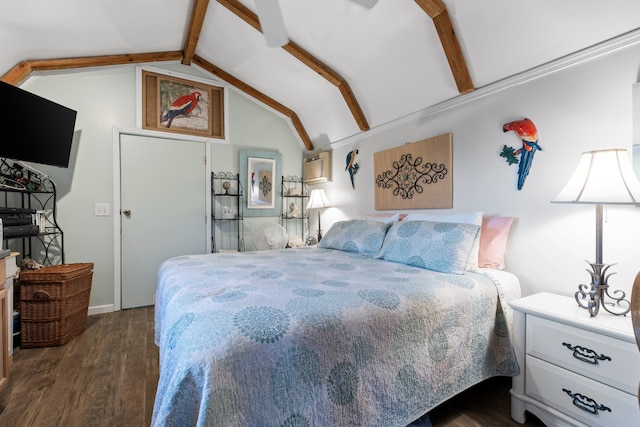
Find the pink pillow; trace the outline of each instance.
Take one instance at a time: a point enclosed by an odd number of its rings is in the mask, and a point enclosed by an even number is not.
[[[505,265],[504,256],[506,248],[509,232],[513,219],[512,217],[483,217],[479,246],[478,267],[485,268],[504,269]]]

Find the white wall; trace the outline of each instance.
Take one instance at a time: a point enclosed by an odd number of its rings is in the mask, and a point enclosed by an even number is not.
[[[113,304],[114,258],[113,215],[106,217],[94,216],[94,203],[113,203],[113,153],[112,127],[134,128],[136,123],[135,98],[136,88],[135,65],[85,70],[33,77],[23,84],[22,88],[78,111],[72,159],[68,169],[34,165],[50,176],[58,185],[58,222],[64,232],[65,262],[95,262],[90,307],[107,307]],[[282,118],[234,91],[229,90],[229,145],[214,144],[212,150],[212,171],[239,172],[239,149],[271,150],[282,152],[282,174],[301,175],[302,148],[292,133],[288,124]],[[194,75],[203,76],[197,69],[176,64],[158,64],[157,67]],[[252,223],[245,220],[245,238],[251,235]],[[142,162],[153,161],[153,152],[149,154]],[[278,222],[277,217],[255,220]]]
[[[487,96],[432,116],[425,116],[385,126],[356,141],[334,144],[333,159],[333,182],[323,185],[334,206],[323,213],[324,230],[334,221],[374,212],[374,192],[373,153],[446,132],[453,132],[454,208],[435,213],[460,212],[482,210],[486,215],[515,216],[507,252],[507,269],[520,276],[524,295],[544,290],[572,296],[579,283],[590,283],[584,260],[595,260],[595,207],[588,205],[567,205],[550,203],[570,177],[583,151],[616,147],[631,148],[632,122],[632,86],[637,80],[640,61],[640,45],[626,48]],[[612,288],[625,290],[629,296],[633,279],[640,268],[640,208],[632,206],[609,206],[604,231],[604,263],[619,263],[610,270],[618,273],[609,280]],[[531,171],[521,192],[516,189],[517,165],[510,166],[498,155],[503,145],[518,147],[520,142],[513,132],[502,133],[502,124],[528,116],[537,126],[542,151],[535,155]],[[356,179],[356,189],[352,190],[347,173],[344,169],[346,153],[357,148],[360,167]]]

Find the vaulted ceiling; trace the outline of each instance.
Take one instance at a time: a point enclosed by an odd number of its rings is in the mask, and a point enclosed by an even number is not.
[[[352,0],[278,0],[290,43],[280,48],[267,47],[256,13],[255,0],[55,0],[26,0],[4,3],[0,21],[0,79],[16,84],[32,73],[103,65],[157,61],[178,61],[201,68],[240,89],[289,119],[306,149],[320,148],[465,94],[610,39],[640,29],[640,2],[633,0],[480,0],[380,0],[370,9]]]

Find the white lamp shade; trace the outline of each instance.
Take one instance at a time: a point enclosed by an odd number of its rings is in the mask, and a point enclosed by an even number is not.
[[[351,0],[367,8],[371,8],[376,5],[376,3],[379,1],[377,0]]]
[[[584,152],[570,180],[562,190],[552,201],[558,203],[612,204],[640,204],[640,184],[632,168],[627,149],[608,149],[588,152]]]
[[[281,47],[287,44],[289,41],[286,29],[278,0],[256,0],[255,3],[261,29],[265,37],[266,42],[269,47]]]
[[[306,208],[309,209],[323,208],[330,207],[330,204],[323,189],[313,189],[310,194],[309,201]]]

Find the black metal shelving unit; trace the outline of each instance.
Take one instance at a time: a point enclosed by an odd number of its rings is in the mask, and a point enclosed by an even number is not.
[[[309,211],[305,208],[308,202],[309,192],[308,188],[301,177],[295,176],[283,176],[281,193],[282,197],[282,202],[281,225],[285,228],[290,239],[294,236],[300,237],[303,243],[308,235]]]
[[[212,253],[228,250],[236,250],[241,252],[245,250],[243,219],[243,208],[242,204],[243,194],[239,179],[239,175],[231,172],[221,172],[217,173],[212,173],[212,233],[211,237],[212,245]],[[237,238],[237,242],[232,246],[229,241],[234,234]]]
[[[29,258],[43,265],[51,265],[64,264],[64,234],[57,222],[57,196],[55,183],[48,177],[25,167],[20,164],[7,159],[0,159],[0,191],[4,194],[2,208],[15,209],[17,215],[33,215],[30,225],[35,226],[28,230],[27,224],[21,224],[25,229],[8,228],[16,226],[5,223],[3,227],[3,239],[4,247],[20,253],[23,258]]]

